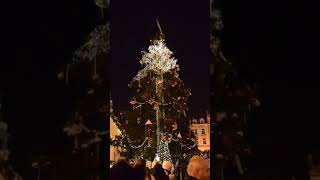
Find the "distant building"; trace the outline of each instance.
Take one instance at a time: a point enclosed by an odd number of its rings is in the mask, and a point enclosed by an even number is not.
[[[202,118],[198,119],[192,119],[189,127],[193,132],[195,134],[197,143],[198,145],[198,149],[202,151],[210,150],[210,115],[208,112],[207,115],[206,119]]]
[[[118,148],[110,145],[110,161],[116,161],[118,160],[120,156],[120,151],[119,153]],[[120,135],[120,132],[117,126],[111,117],[110,118],[110,137],[113,137],[117,135]]]
[[[121,134],[120,130],[119,129],[115,123],[111,115],[109,119],[110,121],[110,138],[113,137],[114,137]],[[117,147],[113,147],[115,146],[110,145],[110,161],[116,161],[118,160],[120,156],[120,152],[118,150],[120,149]],[[110,95],[110,113],[113,113],[113,103],[111,99],[111,93]]]

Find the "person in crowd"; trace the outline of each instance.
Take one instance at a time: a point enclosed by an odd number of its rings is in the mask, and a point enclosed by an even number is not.
[[[151,175],[152,165],[152,161],[147,161],[146,164],[146,171],[147,175],[153,178],[155,178]]]
[[[133,171],[131,166],[129,164],[128,160],[124,158],[120,158],[112,167],[110,170],[109,179],[112,180],[127,180],[132,179],[133,175]]]
[[[129,162],[131,167],[133,167],[135,163],[135,162],[132,158]]]
[[[134,175],[135,179],[140,180],[154,180],[154,177],[151,175],[146,167],[146,161],[142,159],[136,161],[133,167],[134,173]]]
[[[151,161],[147,161],[146,163],[146,167],[149,169],[153,168],[152,167],[152,162]]]
[[[175,180],[176,178],[173,172],[173,168],[172,164],[168,161],[163,161],[162,166],[165,172],[169,178],[171,180]]]
[[[151,174],[152,174],[155,179],[156,180],[170,180],[169,178],[162,167],[162,166],[158,161],[154,161],[152,164]]]
[[[195,156],[191,158],[187,167],[187,172],[188,176],[184,179],[187,180],[209,180],[210,178],[210,165],[209,161],[199,156]]]
[[[151,168],[153,169],[157,164],[160,164],[160,162],[155,160],[152,162]]]

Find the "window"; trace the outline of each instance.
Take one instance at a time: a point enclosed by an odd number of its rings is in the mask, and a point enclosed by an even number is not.
[[[197,129],[195,129],[194,132],[195,136],[197,136]]]
[[[206,144],[206,140],[207,139],[203,138],[203,144]]]
[[[193,124],[197,124],[197,120],[195,119],[193,119],[192,122]]]
[[[198,138],[195,138],[196,143],[198,144]]]
[[[205,129],[202,129],[202,135],[205,135]]]

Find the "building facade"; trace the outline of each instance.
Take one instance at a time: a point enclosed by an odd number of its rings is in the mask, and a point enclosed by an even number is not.
[[[190,123],[190,129],[194,134],[196,137],[196,139],[198,147],[199,150],[204,151],[210,150],[210,115],[208,112],[207,115],[206,119],[202,118],[198,119],[192,119]]]
[[[120,152],[119,152],[117,147],[114,147],[110,145],[110,161],[116,161],[118,160],[120,156]],[[120,135],[120,132],[117,126],[111,117],[110,118],[110,137],[113,137],[117,135]]]

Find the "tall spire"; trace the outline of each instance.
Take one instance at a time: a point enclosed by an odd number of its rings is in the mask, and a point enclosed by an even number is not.
[[[161,35],[163,35],[163,34],[159,21],[157,17],[156,23],[157,21],[158,30],[159,30]]]
[[[165,37],[164,33],[162,31],[158,18],[156,19],[157,29],[157,30],[152,40],[155,41],[161,40],[164,41]]]

